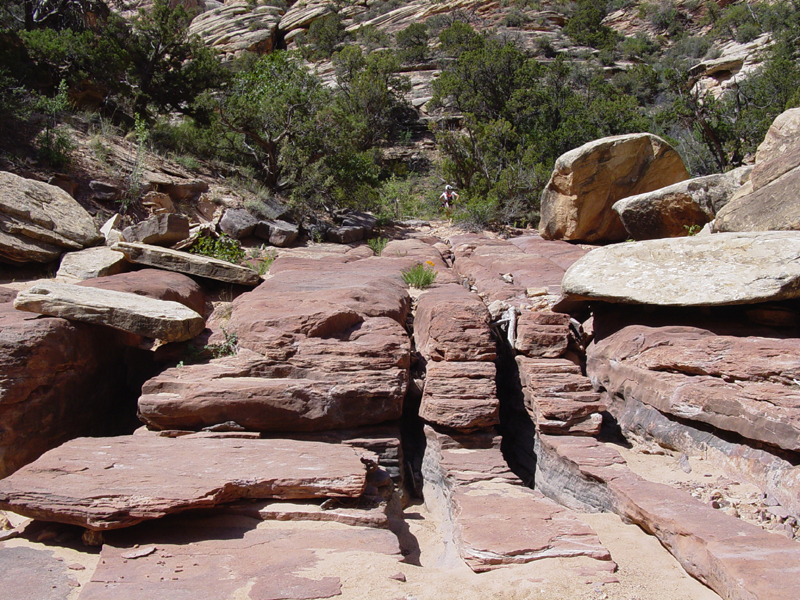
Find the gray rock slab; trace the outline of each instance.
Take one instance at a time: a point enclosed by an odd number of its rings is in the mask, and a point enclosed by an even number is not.
[[[56,278],[67,281],[79,281],[122,273],[130,265],[123,254],[105,246],[89,248],[80,251],[67,253],[63,256]]]
[[[120,242],[112,247],[124,254],[129,261],[154,267],[236,284],[254,286],[261,282],[260,276],[250,268],[239,266],[229,262],[205,256],[143,244]]]
[[[561,283],[565,300],[593,300],[620,303],[668,306],[721,306],[774,301],[800,297],[800,232],[742,232],[683,238],[673,238],[612,245],[593,250],[568,269]]]
[[[66,600],[73,594],[78,583],[63,560],[58,560],[52,551],[23,547],[8,547],[0,544],[0,573],[2,573],[2,586],[0,586],[0,600]]]
[[[242,239],[252,234],[259,222],[258,219],[245,209],[228,209],[223,216],[219,223],[219,227],[224,233],[235,239]]]
[[[112,438],[78,438],[50,451],[0,482],[0,508],[38,519],[79,525],[96,530],[116,529],[191,509],[207,508],[238,499],[360,497],[366,485],[366,468],[360,458],[364,453],[347,446],[306,441],[223,438],[169,438],[154,436],[121,436]]]
[[[18,294],[14,302],[15,309],[57,317],[107,326],[146,337],[170,341],[183,341],[193,338],[203,330],[205,322],[202,316],[180,303],[149,298],[130,293],[90,288],[55,282],[42,282]]]
[[[125,228],[122,233],[123,239],[127,242],[135,242],[163,246],[171,246],[189,237],[190,231],[190,226],[188,218],[182,215],[168,213],[155,215],[130,227]]]

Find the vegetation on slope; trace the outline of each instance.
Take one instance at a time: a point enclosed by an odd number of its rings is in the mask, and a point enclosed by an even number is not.
[[[8,140],[2,158],[6,169],[27,146],[37,150],[39,162],[67,170],[71,146],[64,122],[71,110],[94,111],[132,130],[137,120],[148,122],[148,141],[157,150],[215,164],[220,172],[246,173],[274,195],[291,204],[298,213],[347,207],[376,210],[387,216],[414,216],[435,211],[438,181],[456,184],[461,198],[454,218],[481,227],[493,222],[522,224],[537,221],[539,196],[559,154],[597,137],[645,130],[661,135],[674,143],[695,175],[734,168],[750,158],[775,115],[800,103],[800,7],[795,0],[772,2],[735,2],[721,9],[713,2],[660,0],[656,2],[609,1],[543,2],[515,0],[507,8],[499,29],[475,30],[475,16],[456,12],[413,24],[391,36],[368,25],[348,36],[338,12],[314,22],[293,53],[279,50],[267,56],[246,56],[226,65],[188,31],[191,15],[160,0],[133,19],[123,20],[102,0],[26,0],[5,2],[0,9],[0,136]],[[714,50],[713,42],[748,41],[769,32],[774,40],[761,69],[717,97],[699,92],[689,70]],[[427,169],[399,167],[382,160],[381,148],[404,144],[424,130],[404,97],[410,86],[401,69],[424,62],[441,68],[429,107],[435,117],[428,134],[435,139],[438,162]],[[560,10],[565,20],[559,45],[542,35],[535,50],[526,49],[508,28],[525,28],[538,9]],[[605,17],[620,7],[647,23],[646,31],[625,37],[605,24]],[[335,85],[325,85],[302,61],[332,60]],[[373,3],[369,14],[393,7],[391,1]],[[564,35],[574,44],[567,52]]]

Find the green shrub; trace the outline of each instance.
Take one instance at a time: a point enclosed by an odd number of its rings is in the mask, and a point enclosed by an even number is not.
[[[195,245],[191,247],[190,252],[219,259],[236,264],[241,264],[245,257],[245,252],[242,248],[240,242],[223,234],[217,238],[207,237],[201,238]]]
[[[205,345],[204,350],[209,351],[213,358],[220,358],[235,355],[238,349],[238,335],[234,332],[229,332],[223,326],[222,331],[225,340],[216,344]]]
[[[368,246],[372,249],[376,256],[380,256],[382,252],[385,248],[388,242],[388,239],[383,237],[379,237],[375,238],[372,238],[367,241]]]
[[[432,285],[435,280],[438,272],[434,270],[432,261],[426,261],[425,264],[420,263],[408,269],[402,271],[402,277],[405,283],[412,287],[420,289],[424,289]]]
[[[413,23],[404,29],[397,32],[396,37],[397,44],[401,51],[400,53],[401,59],[405,62],[410,63],[422,61],[426,58],[428,50],[429,34],[427,26],[422,23]]]

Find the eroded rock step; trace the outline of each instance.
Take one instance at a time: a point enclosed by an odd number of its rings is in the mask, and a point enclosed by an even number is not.
[[[792,600],[800,586],[800,545],[781,535],[773,534],[716,510],[696,500],[686,493],[668,486],[648,481],[631,472],[618,452],[590,437],[537,435],[537,489],[567,506],[581,510],[614,512],[658,538],[689,573],[716,591],[721,597],[732,600]]]
[[[423,466],[426,506],[443,521],[447,544],[477,573],[505,565],[525,563],[539,559],[554,557],[586,556],[602,561],[610,561],[611,557],[594,532],[568,510],[546,498],[540,493],[525,487],[508,468],[501,453],[498,438],[489,433],[452,437],[425,426],[427,444]]]

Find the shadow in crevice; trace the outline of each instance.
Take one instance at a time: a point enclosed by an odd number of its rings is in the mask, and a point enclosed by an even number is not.
[[[500,404],[500,424],[498,429],[502,437],[501,451],[510,469],[526,486],[535,487],[536,456],[534,450],[535,426],[525,407],[524,397],[518,367],[514,357],[514,350],[500,340],[497,345],[496,375],[497,394]]]

